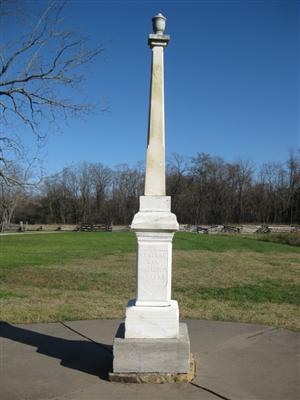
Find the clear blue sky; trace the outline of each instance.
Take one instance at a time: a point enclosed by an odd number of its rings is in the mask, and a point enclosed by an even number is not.
[[[45,153],[44,167],[47,173],[52,173],[67,165],[81,161],[101,162],[112,167],[121,163],[135,164],[138,160],[145,160],[151,52],[147,45],[147,37],[151,30],[151,17],[161,11],[167,18],[166,33],[171,34],[171,41],[165,52],[166,149],[168,156],[174,152],[189,156],[202,152],[220,156],[229,161],[241,159],[253,160],[257,166],[266,161],[284,161],[290,149],[300,148],[299,93],[299,55],[300,25],[299,2],[266,0],[212,1],[70,1],[65,24],[84,30],[94,42],[103,44],[106,48],[104,56],[95,63],[85,84],[84,91],[92,101],[104,101],[110,104],[110,112],[93,115],[81,121],[71,121],[62,127],[63,134],[51,135]]]

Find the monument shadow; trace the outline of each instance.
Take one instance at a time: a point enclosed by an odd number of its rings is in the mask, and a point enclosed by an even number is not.
[[[6,338],[14,341],[35,347],[37,352],[41,354],[61,360],[60,363],[63,367],[74,369],[86,373],[97,376],[101,379],[108,380],[108,373],[111,371],[113,358],[112,351],[112,346],[88,340],[72,340],[60,338],[18,327],[0,320],[0,337]]]

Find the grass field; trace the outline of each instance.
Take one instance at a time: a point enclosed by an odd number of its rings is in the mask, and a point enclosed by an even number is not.
[[[123,318],[127,300],[135,296],[135,237],[131,232],[94,233],[64,232],[49,234],[27,234],[0,236],[0,320],[11,322],[35,322],[80,319],[109,318]],[[191,233],[176,233],[174,243],[173,268],[173,298],[179,301],[181,318],[210,319],[261,323],[293,329],[300,329],[299,315],[300,291],[300,234],[264,235],[199,235]]]

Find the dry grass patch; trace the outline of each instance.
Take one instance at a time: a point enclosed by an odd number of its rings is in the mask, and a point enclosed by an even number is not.
[[[300,283],[300,253],[288,255],[280,253],[262,253],[229,251],[222,253],[212,253],[209,251],[191,251],[189,252],[181,251],[174,252],[173,267],[173,277],[176,287],[183,287],[194,286],[198,284],[204,287],[231,287],[231,286],[255,283],[267,279],[282,280]]]
[[[174,252],[173,277],[173,297],[180,302],[181,318],[213,319],[261,323],[295,329],[300,328],[297,318],[299,297],[296,292],[299,288],[299,279],[300,253],[260,253],[249,251],[240,252],[235,250],[216,253],[204,250],[178,250]],[[0,288],[0,319],[14,323],[103,318],[124,318],[124,312],[127,301],[135,296],[135,253],[120,253],[119,254],[102,256],[98,260],[82,259],[63,264],[49,265],[45,267],[31,266],[10,269],[3,273]]]
[[[230,321],[262,324],[295,330],[300,330],[299,317],[299,306],[295,305],[285,304],[259,303],[248,302],[240,303],[224,301],[211,300],[207,300],[199,302],[192,302],[188,299],[182,299],[181,306],[181,318],[186,319],[198,319],[200,314],[201,319],[213,320]]]
[[[299,294],[300,284],[300,255],[297,253],[288,255],[279,253],[266,254],[262,253],[229,251],[222,253],[213,253],[206,251],[193,251],[189,252],[176,252],[174,256],[173,283],[174,281],[174,297],[180,302],[181,318],[198,318],[260,323],[268,324],[293,329],[300,329],[300,325],[298,316],[300,301]]]

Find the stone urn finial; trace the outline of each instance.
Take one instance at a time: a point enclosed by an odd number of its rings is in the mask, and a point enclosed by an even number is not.
[[[166,22],[166,17],[165,17],[160,13],[157,14],[157,15],[152,18],[153,30],[155,34],[159,35],[163,35],[165,30]]]

